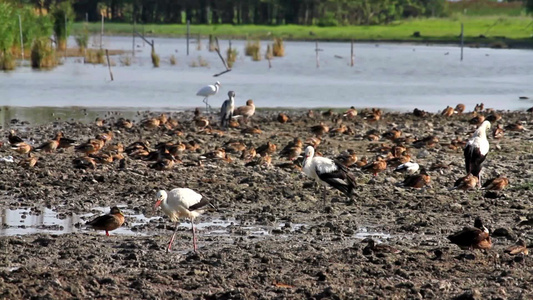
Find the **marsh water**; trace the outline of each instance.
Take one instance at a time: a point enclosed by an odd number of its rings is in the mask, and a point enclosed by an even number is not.
[[[240,52],[232,71],[219,77],[212,77],[225,69],[216,52],[208,52],[206,39],[202,40],[200,51],[195,43],[190,43],[190,56],[186,56],[186,39],[154,38],[156,52],[161,56],[161,68],[154,68],[151,63],[150,46],[137,37],[135,45],[135,55],[128,66],[122,64],[131,57],[132,37],[104,37],[104,48],[125,50],[129,53],[111,57],[114,81],[110,80],[108,66],[83,64],[81,58],[68,58],[58,67],[49,71],[35,71],[28,67],[20,67],[13,71],[0,73],[0,105],[14,107],[102,107],[132,111],[138,109],[174,110],[203,106],[202,98],[195,95],[198,89],[219,80],[222,84],[221,92],[209,99],[213,107],[219,107],[226,98],[229,90],[235,90],[237,105],[243,105],[248,98],[254,99],[257,107],[377,107],[400,111],[411,111],[414,107],[435,112],[449,105],[464,103],[469,108],[482,101],[486,107],[512,110],[528,108],[533,105],[533,100],[520,100],[519,96],[533,98],[533,72],[533,52],[529,50],[464,48],[464,60],[460,62],[460,48],[455,45],[430,45],[355,43],[355,66],[349,67],[350,43],[318,43],[320,68],[316,67],[315,42],[285,42],[285,57],[272,59],[272,69],[264,58],[256,63],[244,54],[245,41],[233,41],[232,46]],[[220,40],[223,56],[229,44],[229,40]],[[178,64],[170,65],[171,54],[175,56]],[[261,41],[263,56],[268,41]],[[200,61],[204,61],[208,66],[200,67]],[[75,43],[71,40],[68,45],[75,48]]]

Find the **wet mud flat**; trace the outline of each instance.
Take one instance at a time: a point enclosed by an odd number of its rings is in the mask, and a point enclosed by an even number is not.
[[[204,130],[195,126],[192,111],[168,114],[179,122],[182,128],[141,129],[140,120],[159,116],[158,111],[142,114],[130,130],[116,126],[120,113],[111,112],[101,117],[107,121],[103,126],[74,120],[49,122],[43,125],[14,122],[2,129],[1,158],[13,156],[13,161],[0,161],[0,208],[3,212],[0,233],[0,297],[8,299],[31,298],[87,298],[282,299],[418,298],[441,299],[460,297],[464,299],[531,299],[533,295],[533,263],[530,256],[511,256],[503,251],[521,237],[530,246],[533,242],[533,114],[525,112],[495,112],[503,117],[492,126],[521,122],[526,131],[506,131],[502,139],[488,138],[492,148],[484,165],[483,181],[501,174],[509,178],[510,184],[505,190],[496,192],[451,190],[456,179],[465,175],[462,150],[453,148],[454,139],[468,140],[477,126],[468,123],[474,117],[469,113],[446,118],[437,113],[419,117],[403,113],[384,113],[379,121],[370,123],[363,112],[351,119],[323,115],[317,110],[312,118],[304,111],[286,111],[292,121],[282,124],[277,121],[278,111],[259,111],[251,121],[263,131],[257,134],[242,134],[245,125],[223,132]],[[278,156],[279,151],[296,136],[306,141],[313,135],[309,128],[322,122],[332,129],[323,136],[317,151],[328,158],[352,148],[360,159],[366,156],[370,161],[395,143],[380,136],[395,127],[401,131],[412,159],[429,170],[431,184],[423,189],[411,189],[397,186],[405,177],[390,168],[374,177],[357,167],[350,167],[358,182],[356,195],[350,200],[336,191],[328,190],[326,203],[322,202],[322,192],[297,168],[280,164],[290,162]],[[38,163],[30,169],[17,165],[25,156],[12,151],[6,138],[11,127],[27,142],[36,146],[51,138],[59,131],[80,143],[109,130],[115,132],[110,144],[122,143],[126,146],[141,139],[149,142],[151,150],[159,142],[194,142],[200,148],[181,152],[171,170],[157,171],[149,167],[152,162],[126,156],[122,164],[116,161],[85,170],[73,168],[73,160],[83,155],[70,148],[48,154],[37,152]],[[189,186],[215,203],[217,210],[207,212],[198,219],[198,252],[193,254],[190,227],[186,220],[180,225],[173,251],[164,252],[175,226],[161,212],[153,210],[157,190]],[[270,141],[278,146],[270,165],[259,164],[250,166],[236,153],[230,153],[231,161],[209,159],[207,154],[231,140],[242,141],[249,147],[258,147]],[[480,216],[491,231],[493,246],[489,251],[462,250],[448,242],[447,236],[473,224],[475,216]],[[84,223],[115,204],[126,212],[126,224],[109,236],[83,227]],[[369,250],[364,240],[367,236],[396,249],[388,251]],[[349,134],[332,133],[340,125],[338,118],[352,130]],[[415,141],[433,135],[439,142],[419,144]],[[41,215],[66,222],[47,223]],[[378,140],[368,140],[370,130],[378,134]]]

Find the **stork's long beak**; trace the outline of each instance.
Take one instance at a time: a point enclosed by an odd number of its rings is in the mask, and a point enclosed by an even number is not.
[[[162,199],[159,198],[156,202],[154,206],[154,210],[155,209],[161,205]]]

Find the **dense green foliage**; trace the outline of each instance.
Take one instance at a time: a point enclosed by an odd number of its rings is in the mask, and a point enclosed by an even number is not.
[[[66,45],[66,41],[70,33],[71,28],[74,21],[74,12],[69,1],[57,4],[51,8],[51,13],[53,20],[53,28],[57,43],[59,49],[65,49]]]
[[[329,26],[334,25],[365,24],[380,24],[403,18],[427,16],[437,17],[445,15],[446,0],[178,0],[78,0],[72,3],[78,20],[98,21],[103,13],[107,19],[116,22],[130,22],[134,21],[146,23],[175,23],[182,24],[189,20],[194,24],[250,24],[273,25],[289,24]],[[38,5],[50,5],[49,1],[31,0]]]

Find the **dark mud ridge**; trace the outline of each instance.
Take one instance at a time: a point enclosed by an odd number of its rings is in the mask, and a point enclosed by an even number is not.
[[[195,120],[192,112],[169,113],[171,122],[140,122],[160,115],[154,112],[143,114],[128,130],[126,122],[119,122],[120,113],[108,112],[104,124],[86,124],[75,121],[59,121],[40,126],[15,120],[1,129],[3,145],[0,149],[0,207],[2,211],[0,229],[0,299],[124,298],[129,299],[435,299],[533,299],[533,262],[530,256],[508,254],[503,251],[521,238],[530,246],[533,241],[533,114],[526,112],[481,112],[477,114],[496,119],[489,134],[490,152],[484,165],[482,182],[499,175],[507,177],[511,183],[503,191],[453,190],[454,182],[465,174],[462,148],[476,128],[471,112],[447,117],[437,114],[409,114],[360,112],[353,118],[315,111],[313,117],[304,111],[288,111],[289,123],[279,123],[277,111],[259,111],[248,124],[235,124],[227,131],[220,131],[217,126],[202,128],[204,120]],[[301,157],[293,163],[278,153],[297,136],[306,144],[318,143],[310,129],[322,121],[330,130],[322,135],[316,151],[332,159],[350,148],[359,160],[372,162],[378,154],[390,160],[387,169],[374,176],[355,164],[349,167],[357,179],[356,194],[350,200],[336,190],[328,190],[326,203],[322,199],[322,191],[299,170]],[[198,218],[198,253],[193,253],[189,223],[180,226],[173,250],[164,252],[175,225],[161,212],[153,209],[157,190],[189,187],[209,198],[219,210],[206,212]],[[79,144],[104,133],[113,137],[95,155],[95,165],[80,162],[84,154],[69,148],[47,153],[35,150],[36,164],[32,169],[21,163],[29,156],[12,151],[8,139],[9,128],[29,144],[36,147],[50,139],[59,131]],[[395,145],[403,145],[411,159],[427,169],[431,183],[420,189],[400,187],[406,175],[392,171],[397,159],[390,153]],[[488,250],[462,250],[448,241],[447,236],[473,224],[478,215],[489,229],[493,246]],[[116,205],[128,212],[123,228],[110,232],[111,236],[83,227],[84,222],[103,212],[93,210]],[[61,219],[75,220],[72,228],[43,224],[18,227],[8,220],[6,213],[25,208],[23,218],[36,218],[50,209]],[[126,147],[140,140],[153,152],[159,142],[169,142],[167,149],[176,156],[174,164],[131,149],[120,153],[118,142]],[[260,147],[268,142],[277,145],[270,162],[265,157],[243,158],[238,143],[229,146],[228,142],[242,142],[247,149]],[[505,128],[503,138],[492,138],[492,131],[499,123]],[[378,243],[374,250],[366,246],[368,236]],[[255,126],[257,133],[243,133],[243,129]],[[227,155],[212,153],[218,148],[226,148]],[[5,233],[15,228],[16,235]],[[30,229],[44,230],[33,234]],[[394,127],[402,133],[390,132]]]

